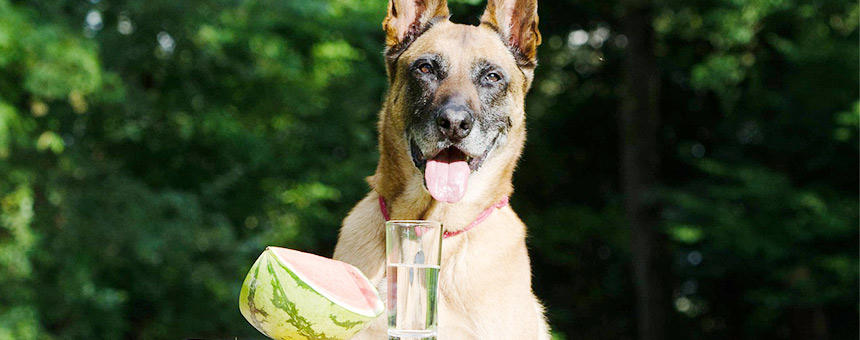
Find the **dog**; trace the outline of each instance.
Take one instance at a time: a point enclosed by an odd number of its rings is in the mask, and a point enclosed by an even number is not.
[[[380,158],[375,173],[367,179],[372,191],[352,209],[343,222],[333,258],[356,265],[386,297],[384,222],[388,219],[424,219],[441,221],[447,237],[443,242],[438,289],[438,339],[550,339],[549,330],[541,304],[532,291],[530,264],[525,242],[526,226],[506,203],[513,191],[512,175],[526,139],[524,99],[532,83],[536,61],[536,49],[542,40],[538,29],[537,0],[489,0],[479,26],[451,23],[446,0],[390,0],[383,26],[386,37],[385,55],[389,87],[378,121]],[[355,339],[386,339],[387,319],[383,315],[357,335]]]

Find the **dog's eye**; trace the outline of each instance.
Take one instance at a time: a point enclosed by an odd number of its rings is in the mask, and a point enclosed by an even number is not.
[[[422,74],[430,74],[433,72],[433,68],[431,64],[429,63],[421,63],[417,68],[418,71]]]
[[[493,83],[497,82],[501,80],[501,76],[497,73],[496,72],[492,72],[485,75],[485,80],[488,82]]]

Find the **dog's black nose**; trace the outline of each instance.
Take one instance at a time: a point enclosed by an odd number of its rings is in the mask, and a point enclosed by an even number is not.
[[[440,131],[451,140],[456,141],[464,138],[469,135],[473,125],[473,116],[470,109],[464,105],[447,105],[440,110],[436,119],[436,124]]]

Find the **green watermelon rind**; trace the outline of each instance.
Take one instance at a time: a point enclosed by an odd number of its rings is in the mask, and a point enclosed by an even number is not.
[[[376,318],[385,310],[376,290],[377,305],[375,310],[362,312],[339,303],[333,298],[307,284],[304,278],[276,255],[269,246],[254,264],[246,277],[241,290],[239,307],[242,314],[258,331],[272,338],[279,339],[347,339],[362,329],[369,322]],[[369,281],[362,273],[362,278]]]

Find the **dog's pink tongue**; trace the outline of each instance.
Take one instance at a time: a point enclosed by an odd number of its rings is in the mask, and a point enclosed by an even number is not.
[[[467,186],[468,178],[470,174],[470,170],[468,165],[465,161],[461,160],[452,161],[443,156],[438,159],[432,159],[427,161],[425,172],[425,181],[432,197],[437,200],[452,203],[458,202],[464,196]]]

